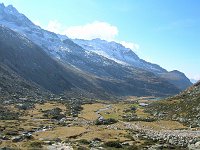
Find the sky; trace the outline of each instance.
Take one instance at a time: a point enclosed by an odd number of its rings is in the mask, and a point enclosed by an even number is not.
[[[12,4],[20,12],[24,14],[32,21],[36,24],[50,31],[66,35],[71,38],[77,38],[88,39],[99,38],[110,41],[115,41],[120,43],[127,47],[131,48],[139,57],[147,61],[158,64],[169,71],[176,70],[182,71],[190,78],[200,80],[200,8],[199,10],[200,0],[120,0],[0,0],[2,2],[6,5]]]

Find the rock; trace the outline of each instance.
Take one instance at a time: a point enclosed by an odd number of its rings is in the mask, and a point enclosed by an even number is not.
[[[189,144],[188,147],[189,150],[199,150],[200,148],[200,141],[198,142],[197,142],[194,144]]]
[[[175,149],[175,146],[174,145],[170,145],[167,147],[171,150],[171,149]]]
[[[23,140],[23,137],[21,136],[17,136],[12,138],[12,142],[19,142]]]
[[[12,148],[6,147],[2,147],[0,150],[14,150]]]
[[[198,148],[200,148],[200,141],[199,141],[195,143],[195,147]]]
[[[122,145],[127,146],[131,145],[127,142],[123,142]]]
[[[196,122],[194,122],[191,124],[191,128],[195,128],[199,126],[198,125]]]
[[[4,136],[0,137],[0,139],[5,140],[10,140],[7,136]]]
[[[190,139],[192,140],[189,140],[189,144],[195,144],[195,140],[194,139]]]
[[[59,138],[56,138],[52,140],[56,142],[58,143],[61,143],[63,141]]]
[[[43,141],[44,143],[48,145],[51,145],[55,142],[49,141]]]
[[[181,118],[178,118],[180,122],[185,123],[187,120],[185,118],[179,117]]]
[[[168,146],[169,145],[165,144],[164,143],[163,148],[168,148]]]
[[[169,139],[169,143],[172,144],[173,144],[173,140],[171,139]]]

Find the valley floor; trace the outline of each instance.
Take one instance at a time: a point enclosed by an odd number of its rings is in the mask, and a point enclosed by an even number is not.
[[[47,149],[51,150],[58,149],[72,149],[85,150],[90,149],[94,150],[103,149],[164,149],[198,149],[200,145],[200,128],[189,128],[178,122],[167,120],[159,120],[144,111],[144,107],[153,101],[151,98],[144,98],[130,97],[125,100],[119,102],[97,101],[94,103],[89,102],[83,103],[72,103],[64,101],[56,101],[52,100],[38,104],[34,104],[31,108],[22,107],[22,105],[10,104],[6,106],[0,106],[6,109],[2,112],[10,111],[19,117],[9,120],[5,118],[0,121],[0,148],[21,149]]]

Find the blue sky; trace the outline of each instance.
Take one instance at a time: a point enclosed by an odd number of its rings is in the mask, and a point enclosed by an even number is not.
[[[170,71],[175,69],[183,72],[190,78],[200,79],[200,58],[199,60],[200,52],[200,1],[198,0],[117,0],[0,0],[2,2],[6,5],[11,4],[18,9],[21,13],[25,14],[28,18],[42,27],[49,30],[68,35],[69,37],[76,38],[74,37],[89,39],[99,37],[108,40],[113,40],[124,44],[125,46],[133,48],[136,53],[143,59],[160,65]]]

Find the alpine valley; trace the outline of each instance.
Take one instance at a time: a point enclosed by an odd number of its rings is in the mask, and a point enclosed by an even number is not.
[[[146,61],[138,57],[134,51],[114,41],[108,41],[98,38],[90,40],[80,39],[72,39],[66,36],[48,31],[36,25],[24,15],[11,5],[0,4],[0,150],[90,150],[167,150],[171,149],[182,150],[200,150],[200,81],[193,85],[183,72],[176,70],[168,71],[160,66]]]

